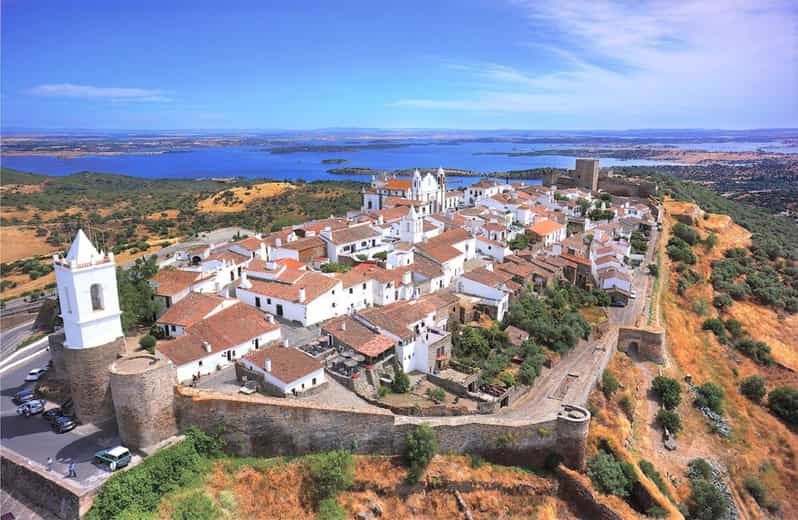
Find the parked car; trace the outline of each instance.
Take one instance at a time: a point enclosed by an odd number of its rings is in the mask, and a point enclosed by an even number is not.
[[[20,405],[19,405],[16,411],[17,415],[23,415],[28,416],[33,415],[44,412],[44,400],[38,399],[32,399]]]
[[[63,417],[62,409],[58,407],[55,407],[50,409],[43,412],[42,417],[44,419],[51,423],[52,423],[59,417]]]
[[[95,462],[96,462],[102,465],[107,465],[110,471],[114,471],[128,465],[131,460],[131,455],[128,449],[122,446],[118,446],[113,448],[101,450],[95,453]]]
[[[70,417],[63,416],[59,416],[53,421],[52,426],[53,430],[57,433],[64,433],[74,429],[77,425],[76,421]]]
[[[38,381],[41,377],[47,370],[47,368],[38,368],[32,370],[26,375],[25,380],[27,382],[33,382]]]
[[[17,392],[12,399],[14,403],[19,405],[31,400],[34,399],[34,394],[32,390],[27,388]]]

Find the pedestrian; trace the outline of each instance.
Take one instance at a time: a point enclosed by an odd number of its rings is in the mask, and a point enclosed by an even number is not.
[[[48,472],[52,471],[53,465],[53,459],[52,457],[48,457],[47,462],[47,470]]]
[[[72,478],[77,478],[76,468],[76,464],[72,461],[69,465],[69,477]]]

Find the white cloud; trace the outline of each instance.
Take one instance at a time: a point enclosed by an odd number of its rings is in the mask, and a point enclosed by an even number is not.
[[[522,67],[498,63],[449,64],[447,68],[469,80],[468,86],[449,99],[403,99],[397,105],[456,110],[559,113],[601,117],[611,126],[642,124],[657,126],[679,125],[782,126],[798,124],[798,30],[798,12],[791,0],[663,1],[643,2],[583,0],[564,2],[556,0],[516,0],[511,4],[522,12],[530,24],[529,40],[520,43],[531,50],[527,62],[534,60],[533,53],[547,53],[558,64],[543,73],[531,74]],[[534,41],[544,33],[546,42]]]
[[[150,102],[168,102],[172,100],[159,90],[133,88],[103,87],[65,83],[58,84],[42,84],[29,89],[28,93],[33,95],[51,97],[61,97],[91,99],[101,99],[115,101]]]

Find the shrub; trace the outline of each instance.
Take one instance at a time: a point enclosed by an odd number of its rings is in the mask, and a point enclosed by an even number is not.
[[[679,415],[675,411],[664,409],[660,409],[656,416],[656,422],[676,436],[682,427]]]
[[[322,272],[327,273],[333,273],[337,272],[341,273],[343,272],[347,272],[351,269],[350,266],[340,263],[332,262],[328,262],[330,263],[322,264],[320,268]]]
[[[605,396],[609,399],[619,388],[619,384],[617,380],[614,376],[609,370],[605,370],[602,375],[602,390]]]
[[[621,409],[625,414],[630,421],[632,421],[634,417],[634,409],[632,401],[628,395],[623,395],[618,402]]]
[[[172,520],[212,520],[221,517],[221,511],[203,491],[197,489],[197,491],[186,495],[175,501],[173,505]]]
[[[508,372],[502,372],[498,375],[498,379],[504,384],[504,386],[508,388],[514,386],[516,383],[515,377],[512,373]]]
[[[727,294],[718,294],[713,299],[713,306],[714,306],[721,311],[725,311],[725,310],[733,305],[734,300]]]
[[[744,339],[737,343],[736,348],[757,363],[763,365],[769,365],[772,363],[772,359],[770,347],[764,342],[751,339]]]
[[[597,489],[603,493],[608,494],[612,494],[623,498],[629,496],[633,485],[637,480],[633,469],[630,464],[618,460],[611,454],[604,451],[601,451],[588,462],[588,474]]]
[[[386,385],[382,385],[379,387],[378,394],[379,398],[382,398],[389,394],[391,391],[390,387]]]
[[[712,466],[704,459],[700,458],[692,459],[688,464],[688,474],[691,479],[697,479],[712,480],[714,473]]]
[[[319,502],[329,498],[334,498],[339,493],[348,489],[352,486],[353,482],[354,463],[350,452],[343,450],[337,450],[313,456],[310,466],[310,471],[313,481],[314,494]]]
[[[798,424],[798,389],[787,387],[779,387],[768,393],[768,406],[773,413],[789,424],[794,425]]]
[[[429,388],[426,393],[429,398],[439,403],[444,401],[446,397],[446,392],[441,388]]]
[[[415,483],[419,480],[429,463],[437,452],[438,448],[437,438],[435,432],[429,425],[421,424],[414,430],[408,434],[405,455],[405,461],[409,468],[408,477],[408,482]]]
[[[396,368],[396,374],[394,380],[392,384],[392,391],[396,393],[405,393],[409,392],[410,388],[410,381],[408,376],[400,368]]]
[[[705,316],[708,311],[708,305],[706,300],[702,298],[703,299],[699,299],[693,303],[693,310],[697,315],[701,316]]]
[[[734,339],[739,338],[745,335],[745,331],[742,325],[737,319],[729,318],[724,324],[726,329],[731,335]]]
[[[677,223],[673,226],[672,231],[673,235],[679,238],[691,246],[696,244],[701,239],[697,231],[691,227],[685,224],[681,223]]]
[[[697,388],[697,395],[695,401],[696,405],[703,408],[708,408],[716,413],[721,414],[723,413],[723,407],[724,391],[717,383],[707,382]]]
[[[335,498],[328,498],[323,500],[319,503],[318,510],[316,517],[316,520],[345,520],[347,516],[346,510],[339,504]]]
[[[671,498],[670,493],[661,475],[650,461],[644,460],[640,460],[638,465],[644,475],[653,481],[658,488],[666,497]]]
[[[648,264],[648,272],[651,276],[658,277],[659,275],[659,267],[657,264],[651,263],[652,264]]]
[[[156,338],[150,335],[143,335],[139,340],[139,346],[153,353],[156,342]]]
[[[764,377],[757,375],[753,375],[741,381],[740,386],[740,393],[755,403],[760,403],[766,392],[765,381]]]
[[[704,479],[695,479],[691,481],[692,493],[688,501],[688,509],[691,519],[702,520],[715,520],[720,518],[726,513],[728,506],[726,499],[720,491],[710,482]]]
[[[756,476],[749,476],[744,479],[743,485],[748,492],[756,501],[761,507],[767,507],[768,503],[766,490],[762,482]]]
[[[664,376],[657,376],[652,383],[652,390],[665,408],[671,410],[677,407],[681,400],[681,389],[679,383],[675,379]]]
[[[718,318],[710,318],[705,320],[702,324],[702,330],[709,330],[713,332],[716,336],[721,337],[725,336],[725,326],[723,321]]]

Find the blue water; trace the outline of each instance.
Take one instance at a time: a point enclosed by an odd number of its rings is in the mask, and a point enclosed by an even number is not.
[[[485,173],[543,167],[574,168],[575,158],[562,156],[512,157],[497,155],[476,155],[485,152],[503,152],[548,149],[552,146],[506,143],[464,143],[448,144],[415,145],[389,149],[371,149],[354,152],[308,152],[285,154],[272,154],[257,147],[232,146],[217,148],[198,148],[179,153],[168,153],[157,155],[86,156],[68,159],[42,156],[15,156],[2,158],[2,165],[23,171],[53,175],[65,175],[81,171],[91,171],[124,174],[140,177],[155,178],[248,177],[313,181],[349,179],[367,181],[369,177],[328,174],[327,169],[342,167],[358,167],[391,170],[417,167],[432,168],[442,167],[469,170]],[[654,161],[601,159],[601,166],[658,164]],[[324,159],[331,158],[348,159],[347,163],[340,165],[320,163]],[[478,179],[468,177],[455,180],[468,184]]]

